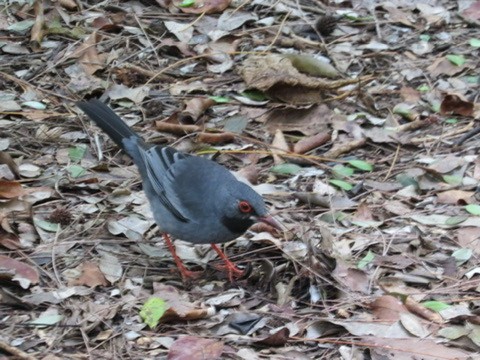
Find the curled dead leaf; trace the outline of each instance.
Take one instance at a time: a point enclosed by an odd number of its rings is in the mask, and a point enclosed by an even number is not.
[[[471,102],[464,99],[461,95],[453,94],[447,94],[443,99],[440,108],[442,114],[453,114],[465,116],[472,116],[474,111],[474,104]]]
[[[288,328],[284,327],[279,330],[273,334],[263,339],[256,342],[258,344],[269,346],[283,346],[287,343],[289,338],[290,332]]]
[[[192,124],[196,122],[204,112],[216,103],[213,99],[205,97],[201,98],[197,97],[189,100],[186,104],[185,108],[179,115],[179,122],[183,124]]]
[[[38,284],[40,278],[37,270],[33,267],[27,264],[22,261],[17,260],[4,255],[0,255],[0,269],[6,270],[0,278],[0,279],[18,282],[22,288],[26,289],[32,285]]]

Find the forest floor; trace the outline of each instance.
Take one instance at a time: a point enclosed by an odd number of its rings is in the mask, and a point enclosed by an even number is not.
[[[0,13],[0,359],[356,359],[480,359],[480,211],[478,190],[480,183],[479,132],[480,1],[374,2],[259,0],[241,2],[228,0],[60,1],[8,1]],[[78,100],[101,97],[148,142],[170,145],[188,153],[210,157],[248,180],[264,198],[283,231],[255,224],[245,235],[223,247],[228,256],[246,271],[244,276],[231,282],[217,266],[222,263],[210,246],[175,241],[177,252],[189,269],[204,272],[197,281],[183,281],[155,225],[137,171],[131,160],[74,105]]]

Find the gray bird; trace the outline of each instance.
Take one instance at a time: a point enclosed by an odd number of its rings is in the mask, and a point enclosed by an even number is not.
[[[224,167],[208,159],[180,152],[171,147],[148,144],[105,104],[97,99],[86,102],[80,102],[76,105],[107,134],[119,146],[132,158],[140,173],[145,194],[148,199],[156,222],[159,227],[181,273],[184,278],[195,277],[194,273],[186,269],[178,256],[168,234],[176,238],[196,244],[204,244],[209,243],[224,261],[230,280],[235,276],[240,276],[243,272],[237,268],[215,244],[230,241],[242,235],[255,222],[264,222],[278,229],[278,224],[268,213],[263,198],[249,186],[239,181]]]

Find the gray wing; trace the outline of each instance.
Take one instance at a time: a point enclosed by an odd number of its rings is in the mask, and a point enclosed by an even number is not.
[[[141,152],[147,173],[148,179],[163,205],[181,221],[186,222],[190,221],[190,215],[188,210],[182,204],[182,202],[177,193],[171,185],[175,183],[175,179],[174,174],[175,164],[190,157],[190,155],[179,152],[172,148],[168,147],[153,146]]]

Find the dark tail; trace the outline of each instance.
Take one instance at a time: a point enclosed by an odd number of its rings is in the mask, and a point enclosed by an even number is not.
[[[87,102],[78,102],[76,105],[92,120],[118,145],[123,149],[125,149],[124,139],[128,139],[134,137],[138,138],[138,136],[113,110],[104,103],[96,99],[92,99]]]

